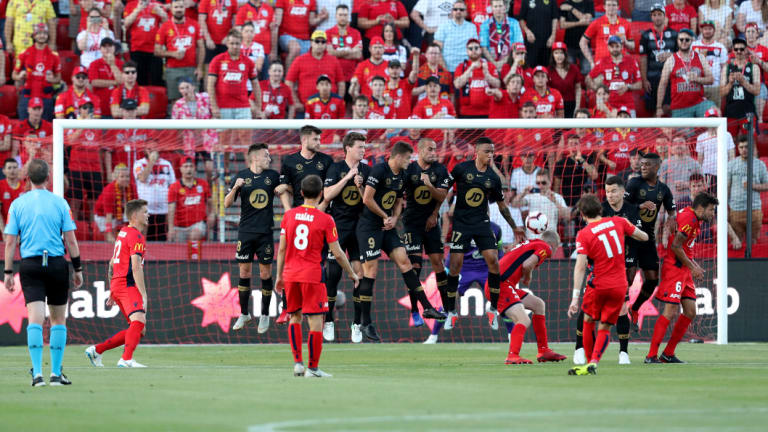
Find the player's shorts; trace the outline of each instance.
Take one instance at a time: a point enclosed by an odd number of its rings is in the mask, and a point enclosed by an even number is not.
[[[145,312],[143,300],[141,294],[136,286],[128,286],[126,278],[121,278],[117,279],[113,279],[110,284],[110,296],[115,301],[126,320],[130,322],[130,316],[134,313],[141,312]]]
[[[473,240],[479,251],[491,249],[497,249],[497,240],[491,228],[490,223],[472,227],[464,227],[454,224],[452,233],[450,238],[451,240],[450,253],[466,253],[471,249]]]
[[[502,282],[500,286],[500,291],[497,305],[497,309],[500,315],[504,315],[505,311],[516,304],[521,303],[523,299],[529,294],[527,291],[517,288],[511,284]],[[486,282],[484,291],[486,298],[490,299],[490,294],[488,286]]]
[[[421,254],[422,247],[427,255],[445,252],[444,251],[442,241],[440,237],[441,234],[439,225],[437,225],[428,231],[424,231],[423,229],[413,229],[410,227],[405,227],[405,231],[402,235],[402,239],[408,254],[417,255]]]
[[[236,260],[240,263],[250,263],[254,261],[254,256],[258,256],[258,262],[265,265],[272,264],[274,256],[274,247],[273,238],[271,233],[246,233],[238,232],[238,240],[236,252]]]
[[[654,270],[658,271],[659,267],[659,258],[656,243],[654,239],[650,239],[645,242],[638,242],[636,253],[637,257],[637,265],[643,270]]]
[[[608,324],[615,325],[625,302],[626,289],[622,287],[610,289],[596,289],[588,286],[584,294],[584,299],[582,303],[582,310],[596,321]]]
[[[395,249],[399,247],[404,247],[395,229],[383,231],[381,229],[374,231],[358,227],[356,232],[359,249],[361,262],[371,261],[380,258],[382,250],[389,255]]]
[[[42,256],[25,258],[21,260],[19,275],[22,290],[26,304],[37,301],[47,302],[48,305],[58,306],[66,304],[68,299],[69,285],[69,265],[63,257],[48,257],[47,265],[43,267]]]
[[[301,310],[303,314],[318,314],[328,312],[328,296],[326,286],[322,283],[294,282],[284,282],[287,307],[287,313],[294,313]]]
[[[671,259],[667,259],[662,267],[661,278],[656,294],[656,299],[666,303],[679,304],[682,299],[687,299],[696,300],[695,286],[689,269],[681,265],[679,266]]]
[[[341,249],[347,253],[350,261],[356,261],[360,259],[360,251],[356,234],[355,229],[345,229],[339,225],[337,225],[338,237],[338,241]],[[336,259],[332,252],[328,251],[327,256],[328,261],[336,261]]]

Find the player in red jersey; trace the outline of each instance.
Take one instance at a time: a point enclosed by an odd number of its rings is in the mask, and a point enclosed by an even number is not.
[[[319,176],[313,174],[304,178],[301,183],[301,193],[304,199],[304,204],[287,211],[284,215],[281,224],[281,232],[278,253],[276,287],[284,290],[290,317],[288,333],[290,345],[294,360],[294,376],[326,378],[332,376],[317,368],[322,349],[322,331],[324,316],[328,309],[328,301],[326,288],[322,281],[323,265],[322,252],[326,243],[340,265],[354,281],[355,287],[359,284],[359,278],[352,268],[344,252],[339,245],[336,227],[332,217],[316,207],[322,199],[323,181]],[[304,367],[302,357],[302,316],[307,314],[310,331],[308,340],[309,360],[308,369]]]
[[[25,191],[26,183],[20,176],[20,171],[18,161],[13,158],[8,158],[4,160],[2,171],[5,176],[0,182],[0,232],[4,231],[5,223],[8,219],[8,215],[11,203]]]
[[[717,198],[707,193],[703,192],[695,196],[692,205],[678,211],[676,219],[678,228],[669,241],[670,247],[663,262],[661,282],[656,293],[656,299],[665,303],[662,314],[656,322],[649,351],[644,363],[684,363],[675,356],[675,348],[685,334],[691,322],[696,316],[696,295],[693,279],[703,280],[705,271],[692,259],[692,249],[700,230],[700,221],[710,223],[714,217],[716,207],[719,203]],[[669,325],[676,317],[677,319],[668,343],[661,356],[657,357],[658,350]],[[679,315],[681,305],[683,314]]]
[[[129,220],[129,225],[121,229],[117,236],[113,255],[109,263],[108,271],[111,293],[107,305],[117,304],[129,324],[128,329],[119,332],[100,344],[88,347],[84,352],[94,367],[103,367],[102,353],[125,344],[124,352],[117,364],[118,367],[139,368],[147,367],[133,360],[133,353],[145,332],[147,297],[143,266],[145,251],[145,236],[141,233],[146,230],[149,218],[147,201],[139,199],[127,202],[125,210]]]
[[[559,235],[554,231],[545,231],[539,239],[524,242],[518,245],[502,257],[499,263],[501,282],[497,311],[515,323],[510,334],[510,342],[508,355],[504,364],[532,364],[530,360],[520,357],[520,351],[527,328],[533,324],[538,347],[537,362],[563,361],[567,358],[551,350],[548,346],[545,319],[545,305],[542,299],[524,290],[517,288],[517,283],[529,284],[532,272],[556,251],[560,243]],[[486,298],[490,298],[490,292],[486,281],[485,288]],[[526,309],[533,311],[532,319],[527,316]]]
[[[577,203],[577,208],[587,225],[577,233],[576,241],[577,260],[574,270],[574,298],[569,307],[568,314],[570,318],[578,312],[578,294],[581,290],[589,260],[592,270],[587,282],[582,309],[584,313],[583,336],[585,354],[590,360],[587,365],[575,367],[569,370],[569,375],[579,375],[596,374],[598,363],[610,341],[610,327],[616,323],[625,300],[628,284],[627,284],[624,252],[625,248],[625,235],[639,241],[647,241],[649,237],[646,233],[633,225],[623,217],[601,217],[602,205],[594,194],[586,194]],[[596,343],[593,334],[596,320],[600,321]]]

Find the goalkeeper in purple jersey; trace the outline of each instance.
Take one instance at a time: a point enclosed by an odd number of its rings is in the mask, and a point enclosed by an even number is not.
[[[472,285],[476,284],[481,290],[485,285],[488,274],[488,267],[482,255],[473,241],[470,250],[464,254],[464,262],[459,276],[458,295],[463,295]],[[504,254],[501,239],[501,228],[496,224],[490,221],[492,232],[497,240],[498,254],[500,260]],[[437,342],[439,333],[443,327],[443,321],[436,321],[428,338],[424,343],[427,344],[433,344]],[[498,315],[494,314],[491,319],[491,326],[494,330],[498,328]],[[449,263],[449,256],[445,261],[445,266],[448,267]],[[514,323],[510,323],[508,330],[509,332]]]

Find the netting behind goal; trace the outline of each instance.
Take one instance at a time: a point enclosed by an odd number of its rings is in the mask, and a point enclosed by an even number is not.
[[[122,211],[127,200],[139,197],[150,201],[150,210],[161,215],[168,203],[168,182],[180,178],[179,165],[187,157],[193,158],[196,184],[177,197],[177,215],[182,206],[204,204],[200,221],[211,222],[202,229],[203,239],[191,241],[174,236],[169,240],[167,222],[161,217],[153,217],[145,264],[149,294],[147,343],[201,343],[286,342],[286,328],[274,325],[266,334],[258,335],[254,325],[236,333],[230,329],[239,312],[237,291],[238,267],[234,259],[240,201],[225,210],[222,204],[232,176],[245,167],[244,152],[252,142],[268,143],[272,160],[271,168],[280,171],[283,156],[299,150],[298,126],[286,130],[285,123],[251,122],[248,129],[221,129],[234,123],[215,123],[216,129],[192,130],[172,119],[149,129],[134,129],[136,125],[102,120],[87,125],[106,129],[73,129],[70,121],[64,129],[64,193],[74,211],[85,264],[86,285],[71,294],[69,332],[73,342],[88,343],[100,340],[126,326],[116,307],[105,307],[109,286],[105,275],[113,244],[110,240],[124,222]],[[691,195],[700,190],[715,190],[716,156],[696,151],[714,152],[715,130],[701,127],[637,128],[596,127],[596,123],[579,123],[583,128],[484,128],[481,122],[471,122],[462,129],[454,129],[457,119],[439,124],[419,122],[376,123],[376,128],[364,127],[367,123],[348,123],[346,129],[328,129],[322,134],[323,150],[338,160],[344,157],[338,140],[351,130],[364,132],[368,138],[367,161],[371,164],[385,161],[394,142],[404,141],[417,147],[420,136],[437,139],[440,161],[451,168],[462,161],[473,158],[473,142],[485,135],[495,142],[495,164],[504,176],[506,200],[519,224],[530,211],[542,211],[562,237],[562,248],[534,273],[529,289],[546,301],[550,341],[566,341],[574,339],[575,321],[566,317],[571,291],[575,232],[584,224],[572,209],[582,193],[595,193],[604,200],[603,181],[613,174],[627,179],[638,174],[640,153],[655,152],[665,159],[659,177],[670,186],[678,207],[689,205]],[[398,269],[388,260],[379,270],[374,291],[373,318],[384,341],[421,341],[429,335],[429,327],[412,328],[406,289]],[[695,258],[708,271],[705,280],[697,282],[698,315],[687,337],[714,341],[717,332],[716,261],[717,230],[714,223],[704,227],[695,247]],[[471,285],[459,302],[460,322],[454,330],[441,333],[440,340],[460,342],[507,341],[503,324],[498,332],[489,329],[481,287]],[[343,278],[339,288],[349,300],[337,308],[338,341],[348,342],[352,316],[351,283]],[[648,340],[662,305],[650,301],[640,311],[642,331],[635,339]],[[421,277],[431,301],[439,303],[439,295],[427,259]],[[502,242],[507,249],[515,245],[512,232],[492,205],[491,219],[502,227]],[[258,270],[254,265],[252,314],[261,315]],[[147,158],[156,150],[159,154],[147,180],[136,188]],[[279,221],[284,210],[275,198],[274,240],[277,245]],[[441,211],[444,238],[449,238],[450,220],[446,204]],[[536,173],[546,173],[551,186],[536,185]],[[638,273],[630,289],[633,300],[643,280]],[[280,306],[274,297],[268,314],[276,318]],[[666,243],[659,232],[659,257],[666,255]],[[187,214],[176,226],[198,221]],[[206,210],[204,203],[210,197],[213,207]],[[208,190],[198,187],[208,182]]]

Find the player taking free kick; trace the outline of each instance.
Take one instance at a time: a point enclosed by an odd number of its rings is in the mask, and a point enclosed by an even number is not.
[[[574,270],[574,298],[568,310],[569,318],[578,312],[578,295],[583,285],[588,260],[593,268],[588,280],[582,307],[584,313],[583,334],[585,356],[590,360],[587,365],[575,367],[569,370],[569,375],[579,375],[596,374],[597,366],[610,340],[610,327],[616,323],[623,305],[628,285],[626,277],[625,256],[625,235],[639,241],[647,241],[649,237],[646,233],[630,223],[627,219],[617,216],[601,218],[602,206],[596,195],[589,194],[582,197],[577,203],[577,207],[587,225],[578,232],[576,239],[577,260]],[[596,344],[593,338],[593,334],[596,320],[600,320]]]
[[[318,365],[323,343],[322,331],[325,314],[328,310],[328,301],[326,288],[322,281],[323,266],[322,251],[326,242],[338,262],[354,281],[356,288],[359,283],[359,277],[353,270],[344,252],[339,245],[337,231],[333,218],[316,207],[322,199],[323,181],[319,176],[313,174],[305,177],[301,182],[301,191],[305,203],[288,211],[284,214],[281,224],[281,232],[278,253],[276,287],[284,289],[287,306],[287,312],[290,316],[288,332],[290,345],[294,360],[294,375],[299,376],[324,378],[332,376],[318,369]],[[309,360],[309,367],[305,369],[302,358],[302,316],[307,314],[310,331],[308,340]]]
[[[85,351],[86,356],[95,367],[103,367],[102,353],[125,344],[123,355],[116,365],[120,367],[143,368],[145,366],[133,360],[133,353],[145,331],[147,297],[143,266],[145,250],[145,238],[143,234],[147,228],[149,215],[146,201],[139,199],[127,202],[125,213],[129,220],[129,225],[121,229],[116,238],[113,256],[110,260],[108,271],[111,293],[107,305],[117,304],[129,324],[128,329],[119,332],[100,344],[88,347]]]

